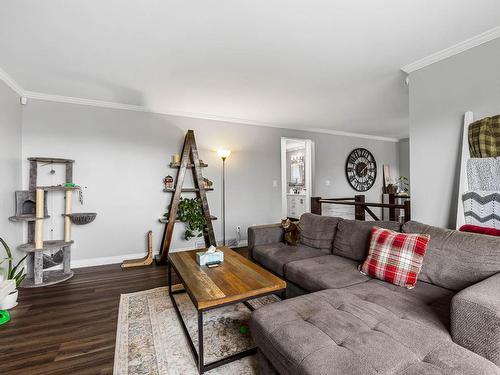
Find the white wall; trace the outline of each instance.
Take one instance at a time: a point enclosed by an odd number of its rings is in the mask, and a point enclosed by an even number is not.
[[[21,106],[19,100],[19,96],[8,87],[4,83],[0,81],[0,169],[1,173],[0,178],[0,235],[10,246],[13,251],[16,258],[20,256],[19,252],[13,250],[22,242],[22,225],[8,221],[8,217],[13,216],[15,212],[15,207],[14,190],[21,190]],[[4,257],[3,247],[0,245],[0,258]]]
[[[454,227],[455,223],[458,192],[459,169],[464,112],[472,110],[476,119],[500,113],[500,38],[417,71],[410,75],[410,158],[412,202],[412,216],[417,220],[440,226]]]
[[[379,202],[382,183],[381,164],[388,163],[396,168],[398,163],[397,143],[375,140],[228,123],[206,120],[32,100],[23,109],[23,160],[30,156],[55,156],[75,159],[74,182],[88,187],[84,191],[84,207],[80,206],[75,197],[74,212],[97,212],[98,216],[92,224],[73,228],[75,243],[74,260],[102,257],[121,257],[145,251],[144,236],[148,229],[153,229],[156,253],[164,227],[157,219],[165,212],[171,194],[162,192],[162,178],[168,174],[175,175],[176,171],[167,168],[172,154],[180,152],[186,129],[194,129],[201,158],[210,165],[203,173],[215,183],[215,191],[208,194],[211,213],[220,218],[220,198],[221,162],[214,151],[218,148],[230,148],[233,152],[227,161],[227,239],[236,238],[236,226],[241,225],[243,240],[249,225],[277,222],[281,215],[280,140],[282,136],[312,139],[316,145],[316,169],[314,195],[329,197],[354,195],[345,178],[344,165],[348,154],[354,147],[367,147],[374,155],[380,168],[375,186],[368,194],[368,200]],[[50,165],[40,172],[41,183],[62,183],[62,171],[56,170],[56,176],[49,175]],[[179,224],[174,234],[173,248],[193,247],[194,242],[187,243],[181,239],[183,225]],[[46,236],[59,237],[62,225],[58,214],[53,214],[52,221],[47,224],[55,230],[46,232]],[[62,211],[62,196],[55,196],[49,203],[49,210]],[[220,219],[213,223],[217,239],[221,239]],[[23,161],[23,184],[27,185],[28,163]],[[273,187],[273,180],[277,181],[277,187]]]

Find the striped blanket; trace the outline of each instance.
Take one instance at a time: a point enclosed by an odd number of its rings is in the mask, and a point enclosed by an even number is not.
[[[500,191],[470,191],[463,194],[462,199],[464,208],[465,220],[467,224],[476,225],[484,227],[500,229]]]

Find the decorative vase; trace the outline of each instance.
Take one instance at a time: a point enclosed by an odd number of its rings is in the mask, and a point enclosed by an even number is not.
[[[8,310],[13,308],[17,305],[18,291],[16,288],[16,290],[5,297],[0,301],[0,310]]]

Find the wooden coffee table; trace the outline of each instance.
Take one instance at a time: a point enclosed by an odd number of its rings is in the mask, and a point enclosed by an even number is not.
[[[256,352],[256,347],[232,355],[207,364],[204,363],[203,333],[203,312],[228,305],[243,302],[250,310],[254,310],[247,302],[248,300],[279,292],[286,288],[286,282],[227,247],[217,247],[224,252],[224,261],[222,265],[212,268],[197,265],[196,254],[201,249],[168,254],[168,267],[169,295],[186,337],[200,374],[214,368],[239,359]],[[198,313],[198,353],[190,336],[173,294],[187,292]],[[185,290],[172,290],[172,269],[173,268],[181,281]]]

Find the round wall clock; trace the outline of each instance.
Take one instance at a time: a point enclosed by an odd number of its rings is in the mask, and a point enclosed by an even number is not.
[[[363,192],[369,190],[373,185],[376,179],[377,171],[376,161],[371,152],[363,148],[356,148],[349,155],[346,162],[346,176],[350,184],[356,191]]]

